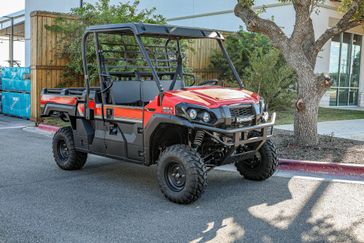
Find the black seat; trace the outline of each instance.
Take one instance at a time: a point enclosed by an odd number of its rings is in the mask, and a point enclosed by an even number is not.
[[[115,80],[110,90],[110,95],[112,99],[113,104],[117,105],[121,105],[134,104],[140,102],[140,101],[144,103],[149,102],[155,98],[159,94],[159,90],[155,81],[151,80],[138,81],[136,80],[123,81]],[[161,80],[161,84],[164,91],[168,91],[170,88],[171,83],[172,85],[172,80]],[[182,80],[176,80],[175,87],[174,85],[174,90],[180,89],[184,86]]]
[[[159,90],[155,81],[151,80],[146,80],[141,82],[142,92],[142,97],[141,101],[144,102],[148,102],[152,100],[159,94]],[[161,87],[162,85],[164,91],[166,91],[170,90],[170,85],[172,84],[172,80],[161,80]],[[174,85],[174,90],[181,89],[183,86],[182,80],[176,80],[175,87]]]
[[[141,99],[140,91],[141,85],[141,81],[134,80],[126,81],[122,81],[116,80],[118,81],[114,81],[112,86],[110,89],[110,93],[112,100],[113,104],[120,105],[131,104],[139,102]]]

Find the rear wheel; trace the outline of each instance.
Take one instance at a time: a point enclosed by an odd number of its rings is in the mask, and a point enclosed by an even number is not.
[[[77,170],[82,168],[86,162],[87,158],[87,153],[76,151],[74,144],[72,128],[70,127],[65,127],[58,130],[55,134],[53,138],[53,143],[52,145],[54,158],[57,164],[61,169],[68,170]]]
[[[272,176],[276,170],[278,165],[276,150],[274,143],[269,139],[268,139],[256,153],[253,159],[245,160],[238,161],[235,165],[240,174],[245,178],[250,180],[261,181],[266,179]]]
[[[161,154],[158,160],[158,180],[162,192],[166,198],[173,202],[181,204],[188,204],[197,200],[204,191],[207,184],[207,172],[205,164],[198,153],[186,145],[172,145],[174,146],[167,147]]]

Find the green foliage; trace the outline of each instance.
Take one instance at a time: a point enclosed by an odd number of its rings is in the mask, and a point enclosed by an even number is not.
[[[244,82],[247,88],[260,94],[272,110],[284,108],[291,105],[291,101],[293,100],[295,92],[294,93],[293,88],[296,78],[294,71],[285,63],[280,53],[277,49],[270,49],[267,53],[263,53],[261,49],[257,49],[250,54],[250,65],[246,69],[246,76],[247,78]]]
[[[76,8],[72,9],[70,14],[78,17],[78,19],[74,21],[64,18],[57,18],[55,25],[46,27],[50,30],[63,34],[64,38],[59,40],[58,51],[60,55],[69,59],[69,62],[66,67],[65,78],[66,82],[71,82],[76,78],[83,74],[81,48],[82,36],[87,26],[93,25],[134,22],[140,22],[156,24],[159,23],[165,23],[165,19],[160,15],[155,15],[155,9],[139,9],[139,1],[122,3],[121,2],[115,5],[111,5],[109,0],[100,0],[95,4],[85,3],[82,8]],[[97,80],[95,47],[91,37],[87,46],[87,47],[87,58],[89,63],[90,77],[91,81]]]
[[[352,17],[355,19],[360,19],[364,18],[364,1],[360,1],[359,3],[359,7],[354,16]],[[339,9],[340,11],[345,12],[349,9],[352,4],[353,0],[342,0],[341,3],[341,5]]]
[[[236,69],[242,78],[245,72],[245,70],[250,64],[250,54],[256,47],[260,47],[263,53],[267,53],[269,49],[272,48],[268,39],[260,34],[239,31],[239,32],[228,35],[225,41],[225,46],[234,64]],[[220,50],[213,52],[211,59],[211,63],[214,70],[218,71],[219,75],[219,79],[227,81],[233,81],[234,78],[228,64],[225,59]]]
[[[226,38],[225,45],[228,52],[238,72],[244,83],[246,89],[259,93],[265,100],[271,109],[281,109],[290,105],[295,94],[292,89],[296,80],[296,76],[294,72],[288,65],[281,54],[277,49],[273,48],[269,40],[263,35],[255,33],[241,31],[231,34]],[[221,52],[216,51],[212,54],[211,61],[212,68],[218,71],[220,80],[222,80],[226,83],[237,86],[237,84],[226,61]]]

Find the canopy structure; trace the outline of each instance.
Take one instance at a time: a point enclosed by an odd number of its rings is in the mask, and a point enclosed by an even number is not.
[[[0,41],[9,41],[9,60],[6,60],[9,62],[10,66],[12,66],[17,62],[14,58],[14,41],[24,41],[25,37],[24,31],[25,31],[24,23],[25,23],[25,10],[17,12],[1,17],[0,20]]]
[[[167,25],[148,24],[140,23],[126,23],[124,24],[115,24],[97,25],[88,27],[86,31],[89,32],[122,32],[129,33],[131,32],[136,35],[151,36],[155,36],[169,38],[184,38],[188,39],[197,38],[223,39],[224,39],[223,35],[219,32],[215,30],[198,28]]]

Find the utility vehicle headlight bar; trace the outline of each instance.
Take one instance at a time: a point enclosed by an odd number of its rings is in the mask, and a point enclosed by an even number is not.
[[[215,113],[209,109],[205,107],[194,105],[182,103],[176,106],[176,115],[183,117],[187,119],[192,122],[204,124],[212,124],[216,121],[216,117],[217,118]]]

